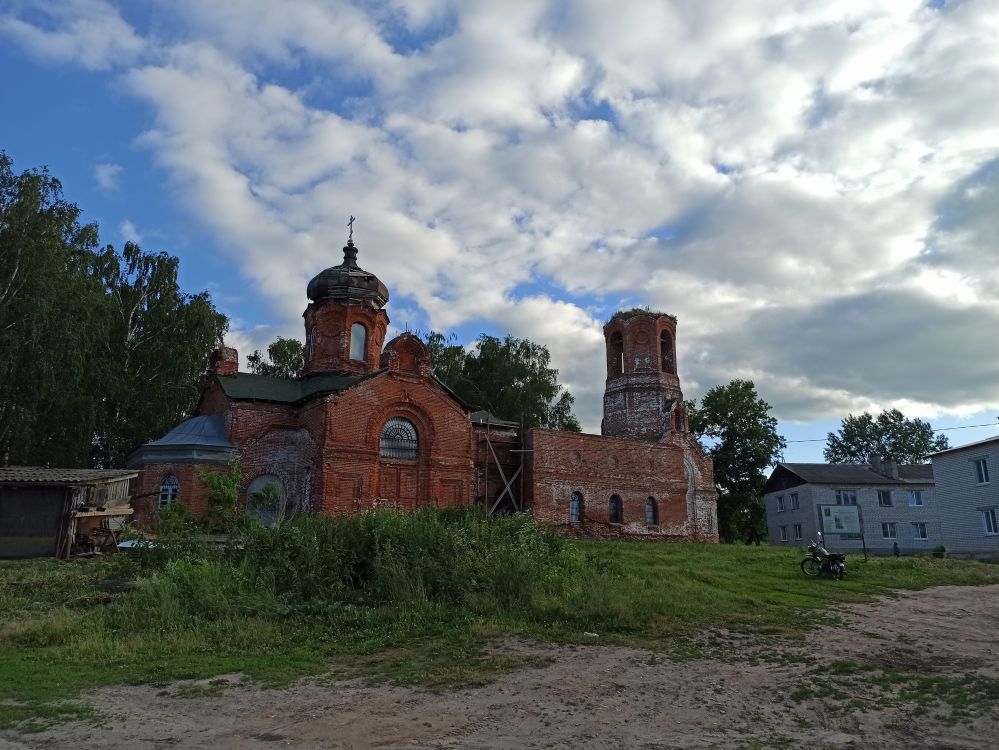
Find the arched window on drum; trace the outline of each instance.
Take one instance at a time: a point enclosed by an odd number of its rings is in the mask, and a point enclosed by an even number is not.
[[[180,483],[176,476],[172,475],[168,475],[162,480],[159,491],[158,507],[162,509],[170,505],[178,499]]]
[[[363,324],[359,323],[354,323],[351,327],[349,352],[351,360],[364,361],[365,357],[367,330]]]
[[[418,458],[419,450],[418,434],[414,425],[409,421],[403,418],[395,417],[386,421],[381,431],[380,440],[380,454],[381,458],[408,460],[414,460]]]

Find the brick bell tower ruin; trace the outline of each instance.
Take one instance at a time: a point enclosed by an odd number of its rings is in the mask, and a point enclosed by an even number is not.
[[[676,368],[676,319],[672,315],[640,310],[617,312],[604,327],[607,362],[607,377],[603,405],[602,435],[632,438],[655,442],[665,441],[670,434],[687,432],[687,416]]]

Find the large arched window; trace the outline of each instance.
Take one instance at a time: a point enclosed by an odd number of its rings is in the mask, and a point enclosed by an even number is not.
[[[675,366],[672,337],[668,331],[662,331],[660,338],[660,350],[661,368],[663,372],[675,373]]]
[[[413,460],[418,457],[418,436],[415,426],[406,419],[395,417],[386,421],[381,431],[380,442],[380,454],[382,458]]]
[[[658,525],[658,511],[657,502],[653,496],[648,496],[646,503],[646,522],[647,526],[654,526]]]
[[[578,491],[571,494],[569,506],[569,519],[570,523],[577,523],[582,522],[584,510],[584,499],[582,494]]]
[[[177,500],[179,493],[179,481],[175,475],[167,475],[162,481],[159,490],[158,508],[165,508]]]
[[[610,523],[618,524],[623,523],[623,506],[622,499],[617,495],[611,495],[608,506],[608,518]]]
[[[615,332],[611,334],[608,343],[608,377],[614,377],[624,373],[624,356],[623,337],[620,332]]]
[[[246,510],[247,514],[256,519],[264,526],[270,528],[276,527],[281,519],[284,503],[284,494],[283,485],[278,476],[268,474],[255,477],[247,488],[247,497]]]
[[[360,323],[355,323],[351,326],[350,343],[350,360],[365,361],[366,339],[367,332],[364,325]]]

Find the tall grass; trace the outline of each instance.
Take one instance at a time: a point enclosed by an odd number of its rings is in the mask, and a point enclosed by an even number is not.
[[[798,568],[800,551],[707,544],[652,544],[566,541],[524,516],[491,517],[472,510],[427,510],[411,513],[380,511],[347,518],[299,517],[274,529],[250,528],[224,547],[209,546],[183,533],[141,553],[136,561],[122,555],[104,562],[0,561],[0,727],[21,720],[28,705],[52,708],[51,701],[97,685],[204,677],[235,670],[270,682],[324,670],[336,659],[389,650],[396,655],[385,675],[406,680],[464,679],[499,667],[481,648],[483,638],[512,633],[564,641],[589,641],[596,632],[601,643],[667,640],[708,626],[791,633],[819,620],[810,614],[839,601],[859,601],[895,588],[919,588],[930,585],[999,583],[999,566],[925,558],[877,559],[865,564],[851,557],[845,582],[805,578]],[[108,577],[132,581],[126,592],[99,584]]]
[[[196,619],[252,615],[267,617],[313,615],[341,611],[345,606],[415,610],[447,607],[467,614],[528,616],[551,599],[569,597],[584,577],[585,559],[573,545],[523,516],[492,518],[478,511],[425,509],[414,513],[379,511],[346,518],[302,516],[273,529],[253,528],[229,547],[213,548],[182,538],[142,552],[137,570],[138,590],[109,612],[109,625],[134,629],[153,621],[161,631],[189,628]]]

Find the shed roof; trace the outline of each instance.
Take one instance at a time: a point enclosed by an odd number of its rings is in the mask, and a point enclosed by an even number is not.
[[[6,466],[0,468],[0,485],[7,484],[40,484],[80,486],[85,485],[103,484],[136,477],[138,472],[130,470],[92,469],[66,469],[26,466]]]
[[[519,423],[507,420],[501,419],[493,415],[488,410],[480,410],[471,413],[469,416],[471,421],[478,424],[487,424],[495,426],[510,427],[519,427]]]

